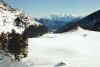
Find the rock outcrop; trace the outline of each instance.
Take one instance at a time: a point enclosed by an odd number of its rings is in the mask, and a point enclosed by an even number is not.
[[[40,36],[48,32],[48,29],[42,24],[36,21],[31,17],[27,15],[24,11],[18,9],[12,8],[5,3],[4,2],[3,0],[0,0],[0,52],[1,54],[5,54],[6,56],[10,56],[12,58],[13,56],[15,60],[20,60],[22,58],[27,57],[28,53],[28,38],[30,38]]]

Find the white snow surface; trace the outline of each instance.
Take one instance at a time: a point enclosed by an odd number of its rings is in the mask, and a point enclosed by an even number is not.
[[[91,31],[80,29],[79,30],[72,32],[68,32],[61,34],[46,34],[43,36],[37,38],[33,38],[29,39],[29,52],[28,57],[23,59],[22,61],[18,62],[13,61],[9,60],[9,58],[5,56],[3,56],[1,55],[0,57],[3,57],[3,59],[0,59],[0,67],[56,67],[57,64],[61,62],[63,62],[67,64],[64,66],[57,66],[60,67],[100,67],[100,43],[99,45],[100,41],[100,32]]]
[[[42,24],[34,20],[33,18],[29,16],[25,13],[24,12],[24,11],[17,9],[14,10],[16,11],[9,11],[10,8],[6,10],[5,11],[3,6],[2,8],[0,4],[0,33],[3,32],[5,33],[10,32],[13,30],[11,29],[15,29],[17,33],[22,33],[25,29],[25,27],[19,27],[15,25],[15,19],[19,17],[19,15],[20,17],[22,13],[23,14],[23,18],[21,19],[23,22],[27,22],[27,27],[29,27],[31,25],[38,25],[36,26],[42,25]],[[27,19],[23,19],[26,18],[27,17]]]

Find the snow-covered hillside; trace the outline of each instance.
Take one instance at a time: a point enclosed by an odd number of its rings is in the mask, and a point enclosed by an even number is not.
[[[0,0],[0,54],[2,55],[4,52],[7,57],[7,55],[12,57],[13,55],[14,59],[17,59],[23,55],[21,54],[25,54],[23,56],[27,55],[26,56],[28,55],[24,53],[28,53],[28,47],[27,49],[28,45],[28,38],[36,37],[39,36],[43,35],[43,34],[48,32],[48,29],[42,24],[36,21],[31,17],[27,15],[24,11],[17,9],[9,7],[6,3],[3,2],[5,1]]]
[[[33,19],[31,19],[33,18],[27,15],[22,11],[20,10],[14,9],[8,10],[10,9],[4,10],[1,8],[0,9],[0,28],[2,28],[0,31],[1,32],[6,32],[4,33],[9,32],[11,32],[11,29],[16,29],[16,32],[21,33],[25,30],[25,24],[23,23],[21,23],[21,21],[25,22],[28,28],[30,25],[39,25],[37,26],[42,25],[41,23],[37,22]],[[18,22],[20,22],[19,26],[16,24],[18,24],[16,20],[18,18],[19,18],[22,19]],[[20,17],[21,17],[22,18],[20,18]],[[5,30],[5,28],[6,28],[6,29]]]
[[[61,62],[63,62],[67,65],[63,66],[58,66],[61,67],[99,67],[100,65],[100,52],[99,54],[100,48],[100,44],[99,46],[100,40],[99,42],[100,38],[100,32],[88,31],[89,30],[78,29],[77,31],[73,32],[69,32],[61,34],[47,34],[38,38],[33,38],[29,39],[29,53],[27,58],[25,58],[20,62],[13,62],[9,60],[8,61],[6,57],[2,59],[1,58],[0,65],[0,66],[5,67],[57,67],[55,66]]]

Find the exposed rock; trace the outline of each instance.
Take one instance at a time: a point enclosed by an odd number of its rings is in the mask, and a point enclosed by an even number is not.
[[[66,64],[67,63],[61,62],[56,65],[53,67],[59,67],[66,66]]]
[[[19,61],[21,58],[27,57],[28,53],[28,38],[30,38],[40,36],[48,32],[48,29],[42,24],[36,21],[31,17],[26,14],[25,12],[18,9],[12,8],[7,5],[5,4],[7,3],[1,2],[2,0],[0,2],[0,52],[1,52],[0,54],[5,53],[6,56],[10,56],[11,54],[11,57],[14,57],[14,59]]]

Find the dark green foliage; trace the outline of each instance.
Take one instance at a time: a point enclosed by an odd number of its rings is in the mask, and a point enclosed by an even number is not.
[[[70,22],[68,23],[63,27],[60,29],[58,29],[60,30],[54,33],[61,33],[70,31],[75,30],[77,30],[78,26],[79,26],[77,22]]]
[[[16,25],[16,26],[20,26],[21,21],[19,17],[15,19]]]
[[[28,27],[28,29],[27,27],[23,33],[24,37],[28,38],[37,37],[42,35],[48,32],[48,30],[45,26],[41,25],[37,26],[38,25],[32,25]]]
[[[65,31],[76,30],[77,30],[78,26],[79,25],[75,22],[71,22],[69,23],[68,23],[66,28]]]
[[[98,31],[99,33],[100,29],[100,10],[97,11],[92,13],[82,19],[78,22],[80,26],[81,27],[88,30],[94,31]]]
[[[7,34],[2,33],[0,36],[0,44],[1,50],[5,50],[4,51],[9,53],[12,54],[15,58],[15,60],[20,60],[22,58],[27,57],[28,51],[28,44],[27,39],[24,39],[22,35],[17,33],[16,33],[13,29],[11,33],[5,33]]]
[[[4,33],[1,33],[0,38],[0,49],[5,50],[7,45],[7,37],[5,36],[8,36]]]

